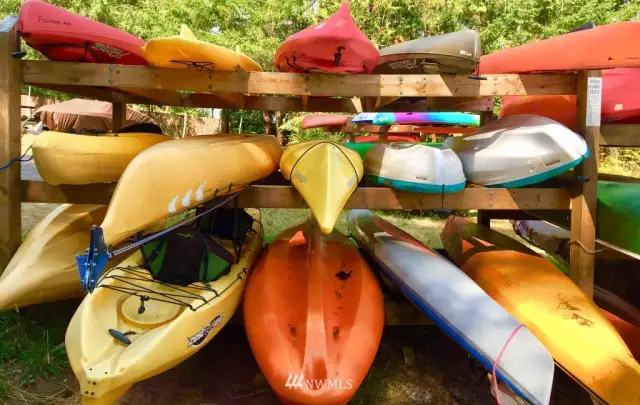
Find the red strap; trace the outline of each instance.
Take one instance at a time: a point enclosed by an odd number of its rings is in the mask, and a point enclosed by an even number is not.
[[[496,400],[498,405],[502,405],[500,398],[500,394],[498,388],[496,373],[497,368],[502,356],[503,355],[512,339],[513,339],[519,330],[525,326],[524,324],[519,324],[511,333],[503,345],[493,365],[492,374],[492,381],[494,389],[495,395]]]

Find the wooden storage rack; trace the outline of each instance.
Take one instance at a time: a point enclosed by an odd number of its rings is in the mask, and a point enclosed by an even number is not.
[[[258,72],[190,71],[134,66],[19,60],[10,55],[19,48],[14,17],[7,17],[0,24],[0,149],[0,163],[20,156],[20,84],[60,91],[113,103],[114,126],[123,123],[126,103],[197,107],[292,111],[350,112],[372,111],[404,97],[425,97],[425,103],[412,103],[415,109],[477,111],[490,97],[504,95],[554,95],[577,94],[579,131],[585,138],[591,151],[597,151],[601,140],[599,127],[586,126],[588,77],[600,77],[600,71],[586,71],[568,74],[522,75],[486,75],[484,80],[469,79],[465,76],[425,75],[367,75],[355,76]],[[469,187],[456,194],[413,194],[385,188],[359,187],[345,207],[396,210],[431,209],[478,209],[483,211],[526,210],[571,210],[571,236],[593,251],[595,244],[596,181],[574,182],[569,187],[512,189]],[[108,184],[81,186],[52,186],[43,182],[21,181],[19,164],[0,172],[0,268],[4,268],[21,242],[20,202],[90,203],[107,204],[115,186]],[[306,204],[289,184],[254,185],[239,198],[241,207],[274,208],[302,208]],[[589,296],[593,294],[594,257],[577,246],[571,246],[571,276]],[[577,175],[597,179],[597,153],[592,153],[576,170]],[[622,145],[629,138],[615,130],[609,136]]]

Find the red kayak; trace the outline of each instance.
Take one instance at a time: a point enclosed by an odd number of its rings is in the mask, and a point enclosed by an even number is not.
[[[93,63],[111,63],[133,65],[148,65],[140,52],[145,43],[142,39],[115,28],[73,13],[38,0],[26,0],[20,10],[18,29],[20,35],[28,45],[36,49],[50,60],[55,61],[88,62]]]
[[[601,310],[607,318],[618,332],[626,344],[636,360],[640,360],[640,329],[632,324],[604,310]]]
[[[378,63],[379,57],[378,51],[365,34],[358,29],[350,14],[348,3],[346,1],[333,16],[322,22],[297,33],[288,38],[277,50],[274,61],[276,70],[286,72],[309,73],[314,72],[362,74],[371,73]]]
[[[526,73],[552,71],[563,71],[625,67],[640,67],[640,42],[636,39],[640,38],[640,22],[622,22],[566,34],[520,46],[503,50],[480,57],[479,74]]]
[[[640,68],[619,68],[603,71],[602,109],[601,113],[602,123],[640,124]],[[520,114],[532,114],[544,116],[559,122],[570,128],[576,128],[576,96],[563,95],[559,96],[503,96],[503,104],[501,112],[501,117]]]
[[[417,135],[412,135],[408,134],[406,135],[387,135],[387,142],[391,143],[392,142],[419,142],[421,138]],[[378,142],[379,136],[377,135],[370,136],[355,136],[353,143],[373,143]]]
[[[303,118],[301,125],[301,129],[308,129],[322,127],[339,127],[347,125],[348,120],[349,116],[343,115],[308,115]]]

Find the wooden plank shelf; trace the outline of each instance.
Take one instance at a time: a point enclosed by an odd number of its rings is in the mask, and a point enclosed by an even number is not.
[[[640,147],[640,125],[626,124],[604,124],[601,128],[600,146],[607,147]]]
[[[469,187],[458,193],[444,194],[421,194],[404,192],[382,187],[359,187],[346,204],[345,209],[359,208],[393,210],[445,209],[468,210],[472,209],[495,210],[570,210],[570,195],[565,189],[545,188],[524,188],[512,189]],[[59,203],[108,204],[115,188],[115,184],[96,184],[84,186],[61,185],[54,186],[42,181],[22,180],[21,185],[22,202],[40,203],[45,202]],[[244,208],[307,208],[306,204],[297,191],[290,185],[254,185],[240,195],[239,205]]]

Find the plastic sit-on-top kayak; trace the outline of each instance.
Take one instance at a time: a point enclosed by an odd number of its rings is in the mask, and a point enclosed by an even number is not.
[[[51,61],[91,62],[96,63],[110,63],[130,65],[147,65],[142,55],[141,48],[144,44],[143,40],[135,36],[110,26],[70,12],[39,0],[26,0],[20,10],[18,30],[20,35],[28,45],[36,49]]]
[[[198,70],[254,71],[262,71],[261,67],[251,58],[241,53],[210,43],[198,40],[193,33],[187,26],[183,24],[180,35],[149,40],[142,49],[142,53],[150,65],[159,67],[180,68],[188,68]]]
[[[364,74],[371,73],[377,64],[379,57],[378,51],[365,34],[360,31],[354,22],[350,14],[348,3],[346,1],[333,16],[322,22],[297,33],[288,38],[277,50],[274,61],[276,70],[286,72],[308,73],[312,72]]]

